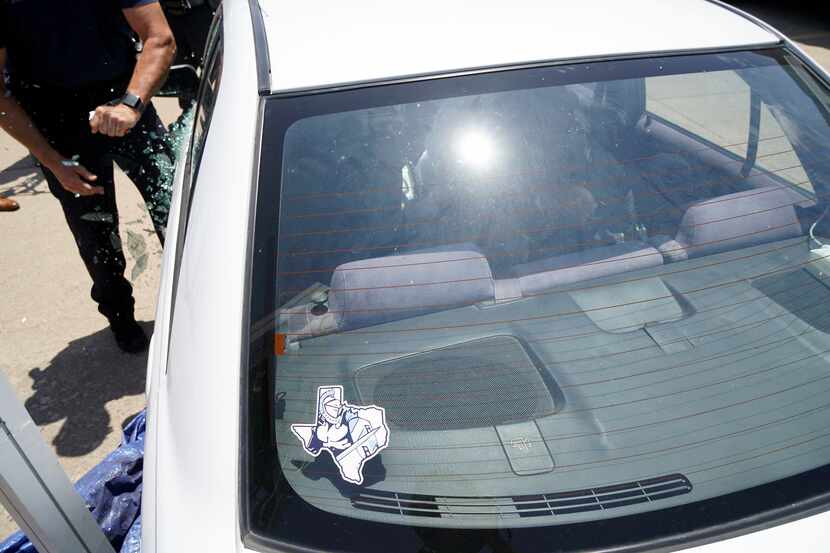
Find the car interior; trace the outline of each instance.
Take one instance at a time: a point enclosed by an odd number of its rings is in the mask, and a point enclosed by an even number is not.
[[[323,331],[347,330],[462,305],[527,298],[559,287],[765,243],[804,236],[817,215],[815,195],[770,171],[747,164],[747,160],[694,134],[647,110],[644,79],[509,92],[442,102],[440,106],[401,106],[345,115],[325,155],[301,156],[289,170],[303,183],[305,206],[289,201],[291,212],[283,237],[286,253],[279,256],[280,272],[290,276],[282,298],[295,306],[298,292],[328,282],[328,295],[303,322]],[[514,149],[497,152],[499,166],[482,173],[459,159],[452,143],[468,119]],[[314,193],[315,188],[335,184],[323,174],[336,175],[336,191]],[[332,131],[314,128],[312,136]],[[312,150],[311,139],[301,145]]]

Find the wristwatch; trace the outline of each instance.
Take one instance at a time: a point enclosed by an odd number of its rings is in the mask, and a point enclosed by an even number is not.
[[[127,91],[118,103],[123,104],[133,109],[140,114],[144,112],[145,106],[140,97]]]

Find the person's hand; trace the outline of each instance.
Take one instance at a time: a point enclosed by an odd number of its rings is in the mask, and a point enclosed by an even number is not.
[[[51,164],[47,167],[56,177],[64,189],[78,196],[88,196],[98,194],[104,194],[104,189],[100,186],[93,186],[98,177],[77,162],[72,160],[62,160]]]
[[[90,126],[93,134],[98,133],[108,136],[115,137],[123,137],[137,124],[140,119],[140,114],[135,110],[124,104],[119,104],[114,106],[103,105],[96,108],[90,121]]]

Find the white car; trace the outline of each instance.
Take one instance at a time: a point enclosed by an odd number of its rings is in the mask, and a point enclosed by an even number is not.
[[[670,551],[687,548],[703,553],[827,551],[830,529],[830,246],[830,97],[827,74],[772,28],[726,5],[702,0],[547,2],[295,2],[226,0],[211,32],[191,144],[179,163],[148,373],[148,421],[143,509],[143,549],[146,553],[255,551],[430,552]]]

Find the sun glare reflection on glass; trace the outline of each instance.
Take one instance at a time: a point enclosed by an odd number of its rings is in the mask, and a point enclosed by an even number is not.
[[[480,170],[486,169],[492,166],[497,154],[496,148],[492,137],[485,132],[478,129],[468,129],[459,134],[456,141],[456,151],[459,162],[468,167]]]

